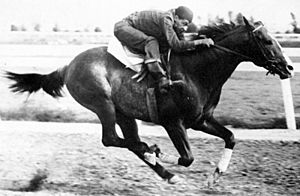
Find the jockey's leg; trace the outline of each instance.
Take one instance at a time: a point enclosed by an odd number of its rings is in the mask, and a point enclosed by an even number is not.
[[[146,58],[145,62],[150,73],[154,80],[158,82],[158,88],[159,92],[163,94],[168,92],[169,89],[171,85],[178,87],[185,87],[184,84],[183,80],[179,79],[181,78],[176,78],[174,82],[170,77],[168,80],[166,73],[162,67],[161,64],[159,48],[159,44],[156,38],[149,36],[146,43],[145,50],[146,54]]]
[[[154,80],[158,82],[158,90],[162,93],[166,93],[170,84],[171,81],[168,80],[165,72],[161,65],[160,55],[159,48],[159,44],[156,38],[149,36],[147,39],[147,41],[145,47],[146,58],[145,63],[146,64],[151,76],[155,79]]]
[[[146,64],[150,74],[153,78],[154,80],[158,82],[158,89],[160,93],[167,93],[169,88],[169,86],[171,83],[171,82],[167,77],[164,70],[163,70],[158,61],[153,62],[149,61],[147,63],[147,61],[145,62]]]
[[[225,148],[222,155],[217,167],[215,171],[208,181],[209,185],[211,185],[216,182],[217,182],[218,178],[226,171],[230,162],[233,149],[235,145],[235,138],[233,133],[214,119],[212,116],[210,119],[205,120],[205,122],[198,125],[193,126],[192,129],[196,130],[200,130],[208,134],[209,134],[222,138],[225,142]]]
[[[158,81],[159,90],[165,88],[162,92],[166,92],[167,87],[169,83],[169,81],[166,76],[166,74],[160,64],[161,62],[160,57],[159,44],[156,38],[147,35],[141,31],[132,27],[127,21],[122,21],[115,24],[114,30],[114,34],[118,39],[121,43],[138,52],[145,54],[145,63],[151,75],[155,81]]]
[[[145,46],[147,42],[147,40],[149,36],[144,33],[141,31],[132,27],[129,23],[125,21],[121,21],[121,22],[116,23],[114,29],[114,34],[119,41],[123,44],[127,46],[137,52],[143,53],[144,55],[145,51]]]

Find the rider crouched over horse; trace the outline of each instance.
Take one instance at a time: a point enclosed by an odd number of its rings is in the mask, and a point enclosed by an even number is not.
[[[202,39],[190,41],[184,40],[182,35],[186,31],[188,26],[192,21],[193,17],[193,13],[189,8],[182,6],[168,11],[149,10],[136,12],[123,19],[122,21],[116,23],[114,29],[114,34],[120,42],[139,54],[140,53],[145,54],[145,63],[150,74],[157,83],[158,81],[158,89],[160,93],[167,92],[172,79],[168,79],[167,75],[161,64],[160,52],[166,52],[170,48],[175,51],[178,52],[195,49],[197,45],[204,45],[209,46],[214,44],[213,39]]]

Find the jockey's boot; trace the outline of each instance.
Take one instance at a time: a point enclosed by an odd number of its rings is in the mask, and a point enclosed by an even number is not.
[[[167,93],[169,89],[170,82],[171,82],[167,77],[164,70],[163,70],[158,61],[153,62],[149,63],[148,62],[147,66],[150,73],[150,74],[158,84],[158,91],[163,94]]]

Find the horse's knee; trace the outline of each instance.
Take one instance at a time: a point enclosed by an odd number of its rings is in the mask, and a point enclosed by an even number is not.
[[[178,161],[178,164],[183,166],[188,167],[193,163],[194,159],[194,157],[193,156],[190,156],[186,157],[180,157]]]
[[[233,149],[236,143],[235,137],[233,133],[231,131],[229,135],[228,133],[228,136],[224,138],[225,142],[225,148]]]

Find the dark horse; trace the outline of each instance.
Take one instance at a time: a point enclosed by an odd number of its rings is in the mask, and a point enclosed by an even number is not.
[[[146,94],[149,80],[145,78],[140,84],[130,78],[136,73],[126,68],[118,60],[108,53],[105,46],[88,50],[80,54],[69,64],[49,74],[18,74],[7,71],[7,77],[15,81],[11,87],[14,92],[27,92],[32,93],[37,91],[41,88],[53,97],[61,96],[61,89],[65,83],[68,90],[75,100],[82,105],[97,114],[102,124],[102,141],[105,146],[110,146],[126,148],[134,153],[154,170],[158,175],[172,183],[178,182],[179,178],[165,169],[159,162],[168,162],[188,167],[194,160],[187,134],[185,129],[192,128],[222,138],[225,142],[225,148],[215,172],[209,178],[209,183],[214,183],[227,169],[235,143],[235,139],[232,132],[217,122],[213,116],[214,111],[219,101],[222,87],[241,61],[250,61],[257,65],[266,68],[270,74],[278,74],[281,79],[290,78],[293,72],[293,67],[288,64],[279,44],[267,31],[261,23],[251,24],[244,18],[245,25],[224,24],[213,26],[208,26],[200,31],[199,35],[206,35],[214,40],[215,45],[206,49],[198,49],[181,53],[171,53],[170,62],[171,67],[170,74],[172,80],[182,80],[186,85],[171,87],[169,95],[157,95],[157,103],[159,120],[158,124],[164,127],[181,157],[172,156],[162,153],[156,145],[150,147],[139,139],[138,129],[135,119],[151,122],[147,106]],[[118,137],[115,128],[116,123],[120,126],[124,138]]]

